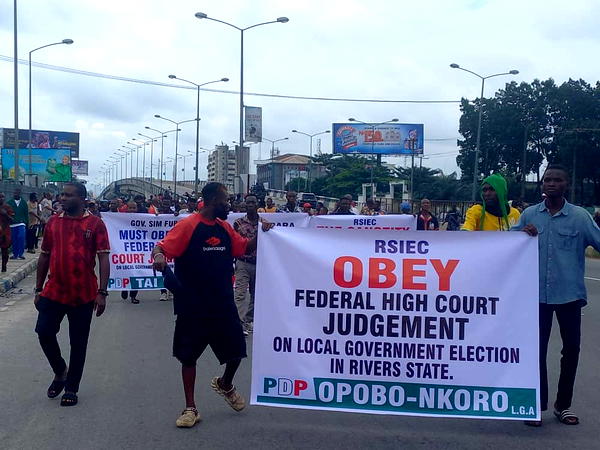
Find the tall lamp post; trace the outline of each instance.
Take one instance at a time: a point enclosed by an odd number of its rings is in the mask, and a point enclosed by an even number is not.
[[[313,138],[316,136],[324,134],[330,133],[330,130],[327,130],[320,132],[312,134],[307,133],[297,130],[292,130],[293,133],[301,134],[309,137],[310,141],[310,157],[309,162],[308,185],[308,192],[312,192],[311,188],[312,180],[312,170]]]
[[[139,150],[142,146],[142,144],[139,144],[135,142],[131,142],[136,139],[132,137],[132,141],[127,141],[127,144],[131,145],[135,147],[136,157],[136,178],[140,177],[139,176]]]
[[[253,28],[274,23],[286,23],[290,20],[286,17],[280,17],[275,20],[259,23],[243,28],[221,20],[210,17],[206,14],[198,11],[194,16],[199,19],[206,19],[221,23],[237,30],[240,32],[240,94],[239,117],[239,145],[243,148],[244,136],[244,102],[243,98],[244,92],[244,32]],[[238,172],[235,176],[239,176]],[[240,152],[243,150],[240,147]],[[236,168],[237,173],[239,169]]]
[[[126,178],[127,176],[127,157],[129,152],[125,150],[117,149],[116,151],[120,153],[121,154],[121,158],[124,159],[125,166],[124,177],[123,174],[123,162],[121,162],[121,179]]]
[[[472,201],[476,201],[477,189],[477,184],[479,168],[480,143],[482,120],[483,100],[485,80],[494,77],[506,75],[515,75],[520,72],[517,70],[509,70],[511,71],[485,76],[483,76],[472,71],[461,67],[455,63],[451,63],[450,68],[462,70],[471,74],[481,79],[481,91],[478,117],[478,121],[474,167],[472,193]],[[487,165],[488,159],[488,149],[486,146],[485,162]]]
[[[191,84],[195,86],[197,91],[197,97],[196,120],[196,142],[195,165],[195,180],[194,187],[195,195],[198,195],[198,186],[199,180],[198,175],[199,153],[199,129],[200,113],[199,109],[200,103],[200,88],[207,85],[220,82],[227,82],[230,80],[225,77],[218,80],[211,81],[199,84],[186,79],[180,78],[172,74],[168,76],[171,79],[175,79]]]
[[[173,123],[176,127],[176,134],[175,157],[175,169],[174,167],[175,173],[173,182],[174,184],[174,199],[176,199],[177,193],[177,168],[178,144],[179,126],[182,124],[195,121],[197,119],[191,119],[178,122],[155,113],[154,117]]]
[[[165,131],[161,131],[157,129],[152,128],[148,126],[145,126],[145,130],[146,129],[156,132],[160,134],[161,142],[161,152],[160,161],[161,163],[159,168],[160,172],[160,187],[162,191],[163,185],[163,172],[162,167],[164,155],[164,137],[166,137],[166,134],[171,132],[180,131],[182,130],[177,130],[177,129]]]
[[[272,190],[274,187],[274,166],[273,162],[274,156],[274,143],[290,139],[287,137],[274,140],[273,140],[263,137],[260,138],[267,141],[271,143],[270,160],[271,167],[270,174],[269,186]]]
[[[130,177],[133,178],[133,155],[135,149],[136,151],[136,147],[134,146],[132,147],[124,145],[121,147],[129,151],[128,152],[130,156]]]
[[[28,137],[29,159],[29,174],[32,175],[32,155],[31,151],[32,147],[32,54],[36,51],[50,46],[66,44],[68,45],[73,44],[74,41],[71,39],[63,39],[62,41],[49,44],[39,47],[29,51],[29,100],[29,124]],[[18,140],[18,137],[15,138]]]
[[[150,184],[152,184],[152,176],[153,158],[153,146],[154,142],[158,142],[156,141],[158,140],[150,136],[145,135],[141,133],[138,133],[140,136],[148,138],[151,145],[150,164]]]

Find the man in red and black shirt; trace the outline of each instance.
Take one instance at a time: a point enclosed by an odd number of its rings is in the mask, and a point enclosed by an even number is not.
[[[72,406],[78,403],[77,394],[84,367],[89,333],[93,310],[99,317],[104,311],[108,294],[106,290],[109,276],[109,243],[107,230],[102,220],[86,211],[84,207],[87,194],[85,186],[79,182],[65,183],[61,197],[62,213],[51,217],[46,225],[37,270],[36,294],[34,304],[39,313],[35,330],[38,335],[40,344],[54,372],[55,377],[47,392],[48,397],[53,398],[58,396],[64,388],[65,392],[61,400],[61,406]],[[62,356],[56,337],[65,314],[68,318],[71,351],[68,369]],[[94,270],[96,254],[99,261],[100,290]]]
[[[240,412],[245,406],[245,401],[232,384],[233,378],[240,364],[242,358],[246,357],[246,345],[233,294],[233,259],[253,252],[256,248],[256,237],[249,240],[239,235],[226,221],[229,208],[227,191],[224,185],[213,182],[207,184],[202,191],[204,206],[201,211],[181,220],[153,250],[153,267],[165,274],[165,284],[174,294],[174,306],[177,317],[173,345],[173,354],[182,364],[182,375],[186,401],[186,408],[176,422],[177,427],[193,427],[200,419],[194,400],[194,389],[196,373],[196,362],[205,349],[209,345],[225,369],[223,376],[212,378],[211,387],[224,398],[233,409]],[[174,275],[167,267],[166,258],[173,258],[175,263]],[[264,232],[274,225],[265,221],[262,226]]]

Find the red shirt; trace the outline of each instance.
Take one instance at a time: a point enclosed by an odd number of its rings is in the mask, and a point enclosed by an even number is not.
[[[246,247],[249,240],[238,234],[228,222],[217,218],[213,221],[207,219],[201,214],[195,213],[177,222],[175,226],[170,230],[162,241],[157,244],[163,251],[166,257],[171,258],[178,258],[185,252],[188,247],[191,238],[197,226],[201,223],[210,226],[219,226],[225,229],[231,240],[231,256],[235,258],[243,256],[246,252]]]
[[[87,303],[95,300],[98,288],[97,281],[94,270],[96,253],[108,253],[110,249],[107,230],[102,220],[86,211],[82,217],[70,217],[63,213],[51,217],[46,225],[41,249],[42,253],[50,254],[50,264],[48,278],[41,295],[59,303],[75,306]]]

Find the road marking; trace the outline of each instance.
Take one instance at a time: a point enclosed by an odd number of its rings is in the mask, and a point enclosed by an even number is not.
[[[8,310],[10,308],[6,307],[0,307],[0,312],[4,312]]]
[[[15,301],[10,301],[6,303],[5,306],[12,306],[17,302]]]
[[[585,279],[595,281],[600,281],[600,278],[588,277],[584,277]]]

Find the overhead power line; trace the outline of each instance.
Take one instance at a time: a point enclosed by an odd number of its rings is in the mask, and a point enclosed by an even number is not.
[[[460,103],[460,100],[399,100],[377,99],[340,98],[328,97],[322,97],[300,96],[277,94],[264,93],[244,92],[244,95],[274,98],[281,98],[299,100],[333,101],[342,102],[386,103],[430,104],[453,104]],[[163,82],[139,79],[87,71],[60,66],[36,62],[32,62],[33,66],[49,70],[57,71],[92,77],[142,84],[182,89],[186,89],[197,90],[195,86],[182,85]],[[209,88],[199,88],[203,91],[239,95],[239,91]],[[0,61],[12,62],[14,58],[4,55],[0,55]],[[28,61],[23,59],[18,59],[18,64],[28,65]]]

